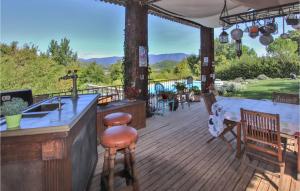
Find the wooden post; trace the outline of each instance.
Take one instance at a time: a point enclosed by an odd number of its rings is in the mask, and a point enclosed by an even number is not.
[[[208,93],[209,91],[209,87],[213,82],[214,84],[214,65],[213,67],[214,61],[214,29],[201,26],[201,47],[200,51],[201,57],[201,87],[202,93]]]
[[[136,0],[127,0],[126,3],[125,26],[125,31],[124,54],[125,55],[124,62],[124,74],[125,72],[124,82],[125,96],[128,97],[128,92],[125,91],[129,87],[134,87],[138,90],[139,94],[136,98],[141,99],[147,101],[148,99],[148,6],[140,4],[140,2]],[[147,63],[146,67],[141,67],[139,64],[139,51],[140,47],[146,49],[146,57]]]

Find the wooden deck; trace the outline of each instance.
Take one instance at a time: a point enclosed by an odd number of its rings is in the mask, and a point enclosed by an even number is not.
[[[270,191],[277,190],[279,178],[269,175],[265,175],[245,165],[241,164],[241,160],[235,158],[235,152],[229,152],[223,142],[217,139],[208,144],[205,142],[211,137],[207,129],[207,123],[208,115],[202,103],[193,103],[189,109],[186,105],[184,109],[179,108],[179,111],[168,113],[164,116],[157,116],[147,119],[147,127],[139,131],[139,140],[137,146],[137,167],[140,189],[142,191],[148,191],[156,190],[160,191],[167,190],[176,190],[180,191],[193,190],[199,190],[203,191],[210,190],[214,191],[233,190],[237,191],[248,190]],[[284,179],[284,191],[293,191],[300,190],[300,182],[295,180],[296,174],[296,155],[289,151],[287,158],[287,162]],[[100,175],[103,162],[103,149],[99,146],[99,160],[90,187],[90,191],[100,190]],[[115,190],[129,190],[122,179],[116,179],[115,184]],[[277,167],[274,167],[254,161],[259,166],[263,167],[268,170],[278,172]]]

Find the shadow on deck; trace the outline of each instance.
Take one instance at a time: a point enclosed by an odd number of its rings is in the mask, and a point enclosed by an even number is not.
[[[233,190],[237,191],[248,190],[270,191],[277,190],[279,179],[271,175],[265,175],[251,168],[241,164],[241,160],[235,158],[235,151],[229,152],[223,142],[217,139],[208,144],[206,142],[211,136],[208,131],[207,126],[208,115],[202,102],[200,103],[193,103],[189,109],[186,105],[184,109],[179,108],[176,112],[172,112],[168,113],[164,116],[157,116],[147,119],[147,124],[146,128],[139,130],[139,137],[136,156],[139,183],[141,191],[164,190],[176,190],[180,191],[193,190],[199,190],[203,191],[210,190],[214,191]],[[287,156],[284,180],[284,191],[293,191],[300,190],[300,182],[295,180],[296,174],[296,156],[290,151]],[[102,170],[103,158],[103,148],[99,145],[99,158],[95,173],[90,186],[90,191],[100,190],[100,174]],[[125,188],[126,182],[121,179],[115,179],[115,190],[131,190]],[[279,172],[276,167],[255,162],[257,165],[268,170]]]

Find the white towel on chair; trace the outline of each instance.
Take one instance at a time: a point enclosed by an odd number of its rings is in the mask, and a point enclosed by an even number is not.
[[[225,112],[221,106],[218,106],[216,103],[212,105],[212,111],[213,115],[209,115],[209,122],[208,120],[209,132],[213,135],[211,136],[217,137],[222,133],[224,129],[224,124],[223,126],[224,120],[224,116]]]

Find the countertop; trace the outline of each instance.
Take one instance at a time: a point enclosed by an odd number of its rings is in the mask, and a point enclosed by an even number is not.
[[[24,111],[25,112],[21,120],[20,128],[13,130],[7,130],[5,121],[1,120],[1,137],[17,136],[39,134],[50,133],[70,131],[70,130],[74,125],[85,113],[98,99],[98,94],[88,94],[86,95],[81,95],[76,99],[71,99],[71,97],[61,97],[62,109],[60,110],[56,109],[52,111],[42,112],[26,113],[26,111],[39,105],[48,104],[58,103],[57,98],[55,97],[51,99],[42,102],[36,105],[34,105]],[[40,116],[33,115],[37,113],[41,113]]]
[[[122,100],[120,101],[112,102],[104,106],[99,106],[98,104],[97,109],[97,111],[106,111],[112,109],[116,109],[121,108],[125,106],[128,106],[137,104],[141,103],[145,103],[145,101],[141,100]]]

